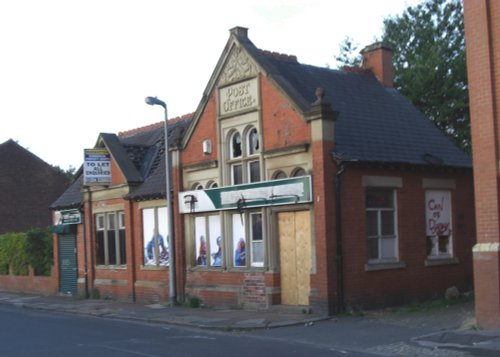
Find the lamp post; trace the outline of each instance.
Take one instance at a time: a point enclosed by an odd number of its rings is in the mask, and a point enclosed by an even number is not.
[[[165,115],[164,129],[165,163],[166,187],[166,191],[168,227],[168,242],[169,264],[169,300],[170,306],[175,306],[176,302],[175,265],[173,219],[173,215],[171,191],[171,163],[169,150],[168,131],[168,115],[166,103],[154,97],[146,97],[145,102],[149,105],[159,105],[163,107]]]

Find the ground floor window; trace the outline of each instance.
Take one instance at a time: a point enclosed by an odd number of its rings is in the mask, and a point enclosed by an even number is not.
[[[126,255],[125,232],[124,211],[119,211],[117,212],[111,212],[96,214],[96,265],[125,265],[127,262]]]
[[[447,190],[427,190],[425,194],[426,214],[427,254],[429,258],[452,257],[452,249],[451,200],[451,192]]]
[[[395,189],[390,188],[368,187],[366,191],[366,218],[368,245],[368,263],[376,263],[393,262],[398,261],[397,236]]]
[[[262,267],[264,264],[264,258],[265,254],[262,224],[262,212],[248,212],[250,213],[234,214],[232,216],[232,221],[233,253],[234,251],[233,264],[234,267],[246,267],[249,265],[255,267]],[[250,250],[246,248],[250,246]]]
[[[194,218],[195,232],[195,265],[200,266],[207,266],[218,267],[222,266],[223,256],[223,244],[221,236],[221,222],[220,215],[199,216]]]
[[[147,266],[169,266],[168,239],[168,226],[167,207],[155,207],[153,208],[146,208],[142,210],[143,229],[144,265]]]

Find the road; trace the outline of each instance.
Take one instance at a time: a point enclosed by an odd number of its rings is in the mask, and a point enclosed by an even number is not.
[[[283,356],[327,356],[331,357],[342,356],[374,356],[360,351],[351,351],[336,348],[330,344],[307,343],[298,340],[293,333],[289,339],[283,336],[270,336],[265,333],[242,333],[209,331],[157,324],[151,324],[86,316],[25,309],[14,306],[5,305],[0,307],[0,356],[33,357],[69,357],[91,356],[96,357],[113,357],[144,356],[148,357],[177,356],[257,357],[268,356],[278,357]]]

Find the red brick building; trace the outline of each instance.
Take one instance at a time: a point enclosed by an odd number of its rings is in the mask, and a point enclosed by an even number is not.
[[[67,239],[77,246],[75,290],[79,292],[99,290],[100,294],[122,299],[166,301],[168,294],[168,224],[174,224],[177,299],[183,301],[188,295],[199,298],[205,305],[253,308],[268,308],[279,304],[313,308],[333,313],[348,305],[365,307],[401,303],[412,299],[442,295],[447,287],[456,286],[462,291],[472,288],[472,247],[475,240],[471,160],[392,87],[391,51],[381,43],[365,48],[363,69],[334,70],[301,64],[295,57],[259,50],[248,38],[247,29],[238,27],[231,30],[230,37],[209,81],[197,110],[192,116],[172,121],[169,132],[173,165],[174,222],[166,222],[164,153],[162,127],[151,126],[119,135],[101,134],[95,146],[110,153],[112,180],[108,185],[82,187],[82,178],[51,206],[56,211],[77,209],[83,212],[84,224],[71,224],[69,232],[56,236],[59,247]]]
[[[499,1],[479,0],[464,0],[464,13],[471,121],[474,167],[474,176],[477,224],[477,243],[474,247],[474,270],[476,317],[478,325],[484,328],[500,328],[500,271],[499,264],[500,240],[499,175],[498,166],[500,155],[498,150],[499,140],[498,130],[500,103],[500,27],[500,5]]]

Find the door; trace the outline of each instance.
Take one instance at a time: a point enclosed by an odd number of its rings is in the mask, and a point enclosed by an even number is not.
[[[309,211],[298,211],[294,212],[282,212],[278,214],[278,222],[280,249],[281,296],[281,300],[282,304],[291,305],[309,305],[309,300],[311,261],[311,245],[310,222],[310,215]]]
[[[76,246],[76,235],[60,235],[58,240],[59,254],[59,292],[66,294],[76,295],[77,291],[77,269]]]

